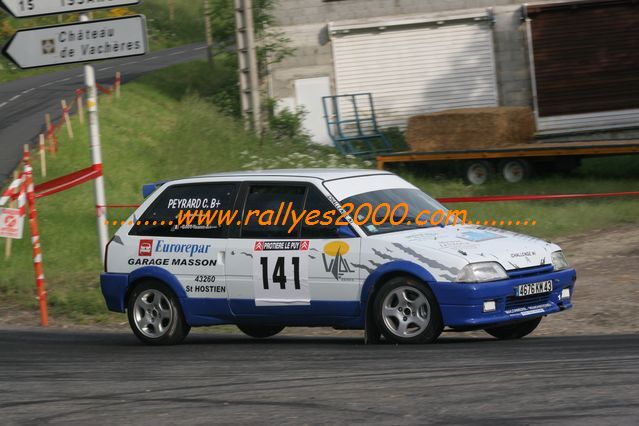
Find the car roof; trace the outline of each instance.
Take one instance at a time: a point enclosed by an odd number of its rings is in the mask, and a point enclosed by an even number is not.
[[[199,178],[220,178],[237,177],[243,179],[248,179],[252,177],[257,177],[261,178],[270,177],[284,177],[313,178],[323,181],[353,177],[360,176],[393,174],[387,171],[368,169],[311,168],[301,168],[299,169],[275,169],[269,170],[247,171],[226,172],[209,174],[199,176],[195,176]]]

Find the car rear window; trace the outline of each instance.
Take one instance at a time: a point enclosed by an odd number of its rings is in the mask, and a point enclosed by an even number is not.
[[[227,229],[216,220],[211,220],[207,223],[206,217],[212,217],[214,211],[233,210],[237,189],[237,185],[233,183],[206,183],[202,184],[191,184],[177,185],[166,188],[136,222],[131,230],[129,235],[201,238],[225,238]],[[195,214],[199,213],[203,216],[197,216],[189,223],[178,224],[178,218],[182,210],[183,216],[186,211]],[[199,217],[205,218],[200,222]]]

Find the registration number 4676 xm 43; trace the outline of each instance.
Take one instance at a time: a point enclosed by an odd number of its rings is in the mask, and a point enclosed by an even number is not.
[[[517,286],[516,291],[516,296],[525,296],[538,294],[552,292],[553,289],[552,280],[547,280],[547,281],[525,284]]]

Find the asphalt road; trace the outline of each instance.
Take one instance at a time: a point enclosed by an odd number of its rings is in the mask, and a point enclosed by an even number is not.
[[[280,337],[259,341],[237,335],[192,334],[183,345],[171,347],[144,347],[130,333],[96,333],[26,330],[0,330],[0,416],[2,424],[129,424],[144,425],[181,424],[354,424],[573,424],[577,425],[636,424],[639,417],[639,335],[526,338],[517,342],[476,338],[444,337],[432,346],[364,345],[361,339],[316,337]]]
[[[56,121],[61,115],[60,100],[65,98],[69,101],[74,97],[75,89],[83,86],[84,78],[82,66],[17,80],[0,85],[0,184],[10,175],[21,158],[23,145],[27,143],[34,144],[39,134],[45,130],[44,116],[48,111]],[[125,58],[94,63],[97,81],[105,86],[113,84],[116,70],[121,72],[123,84],[140,75],[176,64],[206,57],[205,44],[197,43],[159,51],[143,56]]]

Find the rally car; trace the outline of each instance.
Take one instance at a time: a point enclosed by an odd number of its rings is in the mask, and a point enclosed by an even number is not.
[[[100,287],[109,310],[128,314],[129,324],[137,337],[148,344],[174,344],[183,340],[192,327],[234,323],[249,336],[260,338],[272,336],[289,326],[327,326],[339,329],[363,329],[368,342],[423,343],[435,341],[444,329],[461,331],[482,329],[500,339],[520,338],[534,331],[543,317],[572,307],[571,301],[576,275],[557,244],[501,229],[447,222],[436,225],[415,222],[419,213],[449,210],[399,176],[385,171],[361,170],[302,169],[214,174],[144,186],[146,199],[109,242]],[[408,207],[403,222],[376,221],[363,223],[354,213],[345,214],[343,206],[350,204],[402,204]],[[289,206],[290,213],[318,210],[323,218],[331,212],[343,215],[345,221],[298,222],[295,226],[283,219],[282,206]],[[199,220],[184,222],[184,213],[236,212],[228,223]],[[250,211],[276,211],[280,216],[271,215],[248,217]]]

